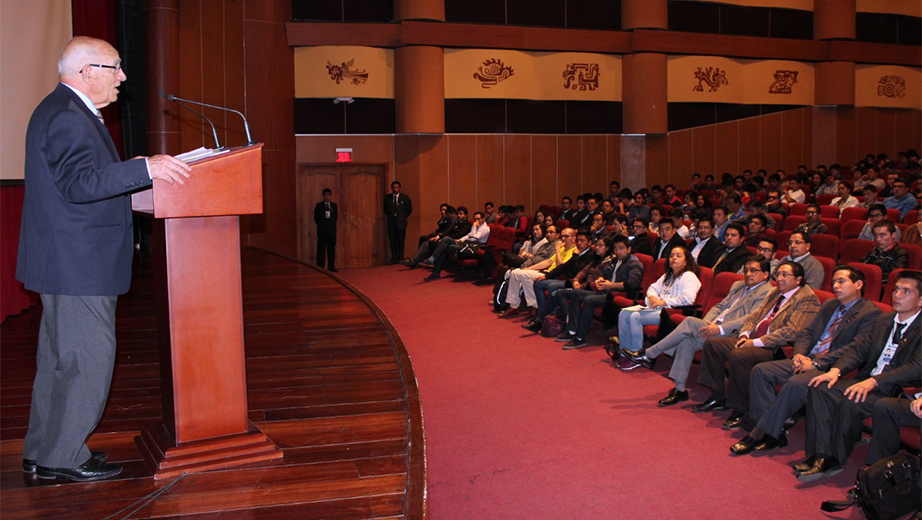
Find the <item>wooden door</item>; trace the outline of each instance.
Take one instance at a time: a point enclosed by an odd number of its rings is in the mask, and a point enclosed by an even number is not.
[[[336,265],[340,268],[349,267],[367,267],[381,265],[385,262],[386,231],[383,210],[383,199],[386,175],[386,164],[303,164],[299,166],[298,177],[298,259],[314,264],[316,251],[316,226],[313,221],[313,208],[322,198],[322,190],[329,187],[333,192],[333,200],[338,206]]]

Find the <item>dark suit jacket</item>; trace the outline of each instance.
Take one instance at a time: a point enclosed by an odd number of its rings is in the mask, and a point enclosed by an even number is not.
[[[878,390],[885,395],[891,395],[900,387],[912,387],[920,385],[920,370],[922,370],[922,337],[920,337],[920,323],[922,316],[917,316],[907,331],[903,331],[902,338],[890,364],[890,369],[874,377],[879,385]],[[857,380],[868,379],[876,365],[893,329],[895,313],[882,313],[875,322],[871,332],[855,339],[850,345],[848,351],[833,365],[844,376],[853,370],[858,369]]]
[[[565,263],[556,267],[547,273],[546,277],[549,279],[556,278],[562,278],[568,280],[576,277],[579,272],[585,267],[598,259],[597,255],[590,248],[585,253],[581,255],[575,251],[572,257]]]
[[[782,304],[781,308],[770,324],[768,333],[761,337],[764,346],[768,348],[779,346],[784,346],[795,340],[800,331],[806,327],[813,319],[819,310],[819,299],[810,287],[805,285],[795,292],[790,301]],[[772,310],[781,294],[777,288],[772,288],[760,307],[751,312],[743,323],[740,328],[741,333],[747,330],[751,335],[756,330],[757,326]]]
[[[458,219],[456,218],[442,236],[445,237],[459,239],[469,233],[472,227],[472,223],[466,219]]]
[[[390,225],[396,224],[398,229],[406,229],[407,225],[407,220],[412,211],[412,203],[409,196],[402,192],[398,196],[398,201],[395,205],[394,198],[394,194],[390,193],[384,196],[384,212]]]
[[[699,253],[697,261],[699,266],[711,268],[726,248],[716,237],[712,236],[707,241]],[[694,248],[694,243],[691,247]]]
[[[569,208],[571,209],[561,211],[559,219],[566,220],[569,222],[572,222],[578,212],[573,208]]]
[[[816,358],[819,370],[827,370],[834,363],[847,351],[849,343],[856,337],[868,333],[881,312],[877,306],[868,300],[862,298],[855,302],[842,319],[833,334],[833,338],[826,353]],[[811,349],[816,345],[840,303],[833,298],[823,303],[813,320],[808,326],[801,330],[795,340],[793,353],[808,356]]]
[[[318,228],[318,235],[323,236],[335,236],[337,229],[338,210],[335,202],[330,202],[330,217],[326,219],[326,208],[325,203],[322,201],[315,206],[314,213],[314,221]]]
[[[678,246],[685,247],[687,246],[685,240],[680,237],[677,232],[667,244],[667,247],[663,248],[660,253],[660,248],[663,244],[662,238],[657,238],[654,243],[652,249],[652,255],[655,255],[659,252],[658,256],[654,256],[654,260],[662,258],[667,258],[673,248]]]
[[[144,159],[122,162],[105,128],[79,97],[65,85],[60,84],[35,108],[26,133],[25,193],[16,277],[29,289],[40,293],[78,295],[113,296],[128,292],[131,278],[131,265],[134,248],[131,207],[128,193],[152,185]]]
[[[753,254],[746,247],[742,245],[729,253],[714,269],[715,276],[723,272],[730,272],[737,273],[747,259]],[[723,254],[722,251],[718,258]]]
[[[645,232],[635,235],[631,242],[631,252],[634,254],[645,254],[649,256],[652,256],[651,242],[648,234],[645,230]]]
[[[628,298],[634,299],[640,296],[641,285],[644,272],[643,266],[639,259],[632,253],[631,256],[619,266],[615,273],[614,282],[619,282],[624,284],[624,291]]]

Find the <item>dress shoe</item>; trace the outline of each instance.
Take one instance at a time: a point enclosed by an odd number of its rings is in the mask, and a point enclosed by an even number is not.
[[[569,342],[574,336],[569,333],[569,332],[565,330],[555,337],[556,342]]]
[[[424,277],[424,281],[432,281],[439,280],[441,275],[434,273],[432,274],[431,274],[425,278]]]
[[[410,268],[414,268],[417,266],[417,262],[415,260],[411,259],[407,259],[399,262],[400,264]]]
[[[610,336],[608,339],[611,343],[617,346],[620,346],[620,337],[616,335],[614,336]]]
[[[334,273],[339,271],[338,269],[334,267],[330,267],[328,270],[331,272],[335,272]]]
[[[743,421],[743,414],[735,412],[720,426],[725,430],[736,430],[740,428]]]
[[[802,472],[796,478],[802,482],[810,482],[833,476],[843,471],[844,468],[834,459],[830,459],[818,457],[810,469]]]
[[[745,437],[730,447],[730,451],[734,454],[739,455],[745,455],[755,450],[757,446],[761,444],[763,440],[757,440],[748,435],[745,436]]]
[[[500,318],[509,318],[517,315],[520,313],[520,309],[517,307],[511,307],[507,309],[501,314],[500,313]]]
[[[532,332],[537,333],[541,330],[542,325],[542,321],[536,319],[532,319],[521,326],[525,329]]]
[[[582,348],[588,345],[585,339],[581,339],[573,336],[571,340],[562,347],[563,350],[569,350]]]
[[[687,391],[678,391],[676,388],[672,388],[666,397],[658,401],[658,405],[662,407],[674,405],[680,402],[686,401],[689,399],[689,395]]]
[[[796,473],[801,473],[810,469],[811,469],[817,457],[814,456],[794,465],[793,468]]]
[[[24,473],[32,474],[36,473],[37,461],[32,459],[26,459],[24,458],[22,462],[22,469]],[[105,463],[108,459],[108,454],[101,451],[91,451],[91,460],[94,460],[98,463]]]
[[[700,413],[712,411],[719,411],[726,410],[725,400],[717,400],[710,398],[702,403],[692,406],[692,412],[696,413]]]
[[[652,359],[646,356],[644,347],[637,351],[629,351],[622,347],[620,350],[623,356],[645,368],[652,369],[655,363],[655,359]]]
[[[105,463],[99,463],[92,458],[85,463],[75,468],[52,468],[41,466],[37,466],[36,471],[37,476],[42,479],[49,479],[62,478],[79,482],[101,480],[113,477],[121,473],[122,469],[120,465]]]
[[[785,434],[782,432],[777,439],[771,436],[766,435],[759,444],[755,446],[755,451],[769,451],[778,448],[787,446],[788,442]]]

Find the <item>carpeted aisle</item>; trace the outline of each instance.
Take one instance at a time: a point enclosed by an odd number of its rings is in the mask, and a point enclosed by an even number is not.
[[[427,284],[421,281],[430,271],[395,266],[342,270],[340,275],[372,298],[394,324],[411,355],[421,391],[428,451],[430,519],[473,519],[725,518],[729,519],[862,518],[857,510],[828,516],[818,509],[822,499],[842,499],[866,453],[866,445],[859,446],[843,474],[816,483],[802,484],[795,479],[788,464],[803,458],[803,423],[794,428],[789,446],[765,456],[732,457],[728,447],[743,435],[719,429],[728,413],[693,415],[687,408],[706,397],[705,388],[691,385],[692,400],[670,409],[658,409],[655,404],[672,386],[666,375],[671,359],[663,358],[652,372],[640,368],[626,374],[614,368],[600,346],[565,352],[553,341],[521,330],[522,319],[499,320],[486,304],[491,294],[489,287],[447,277]],[[598,333],[589,342],[601,345]]]

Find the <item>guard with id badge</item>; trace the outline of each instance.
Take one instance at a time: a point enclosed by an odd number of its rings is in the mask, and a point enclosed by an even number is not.
[[[332,272],[337,272],[338,270],[335,266],[335,254],[337,227],[338,211],[336,203],[332,201],[332,191],[328,188],[324,188],[322,192],[323,200],[316,205],[314,211],[314,220],[317,227],[317,239],[316,264],[322,268],[325,266]]]

